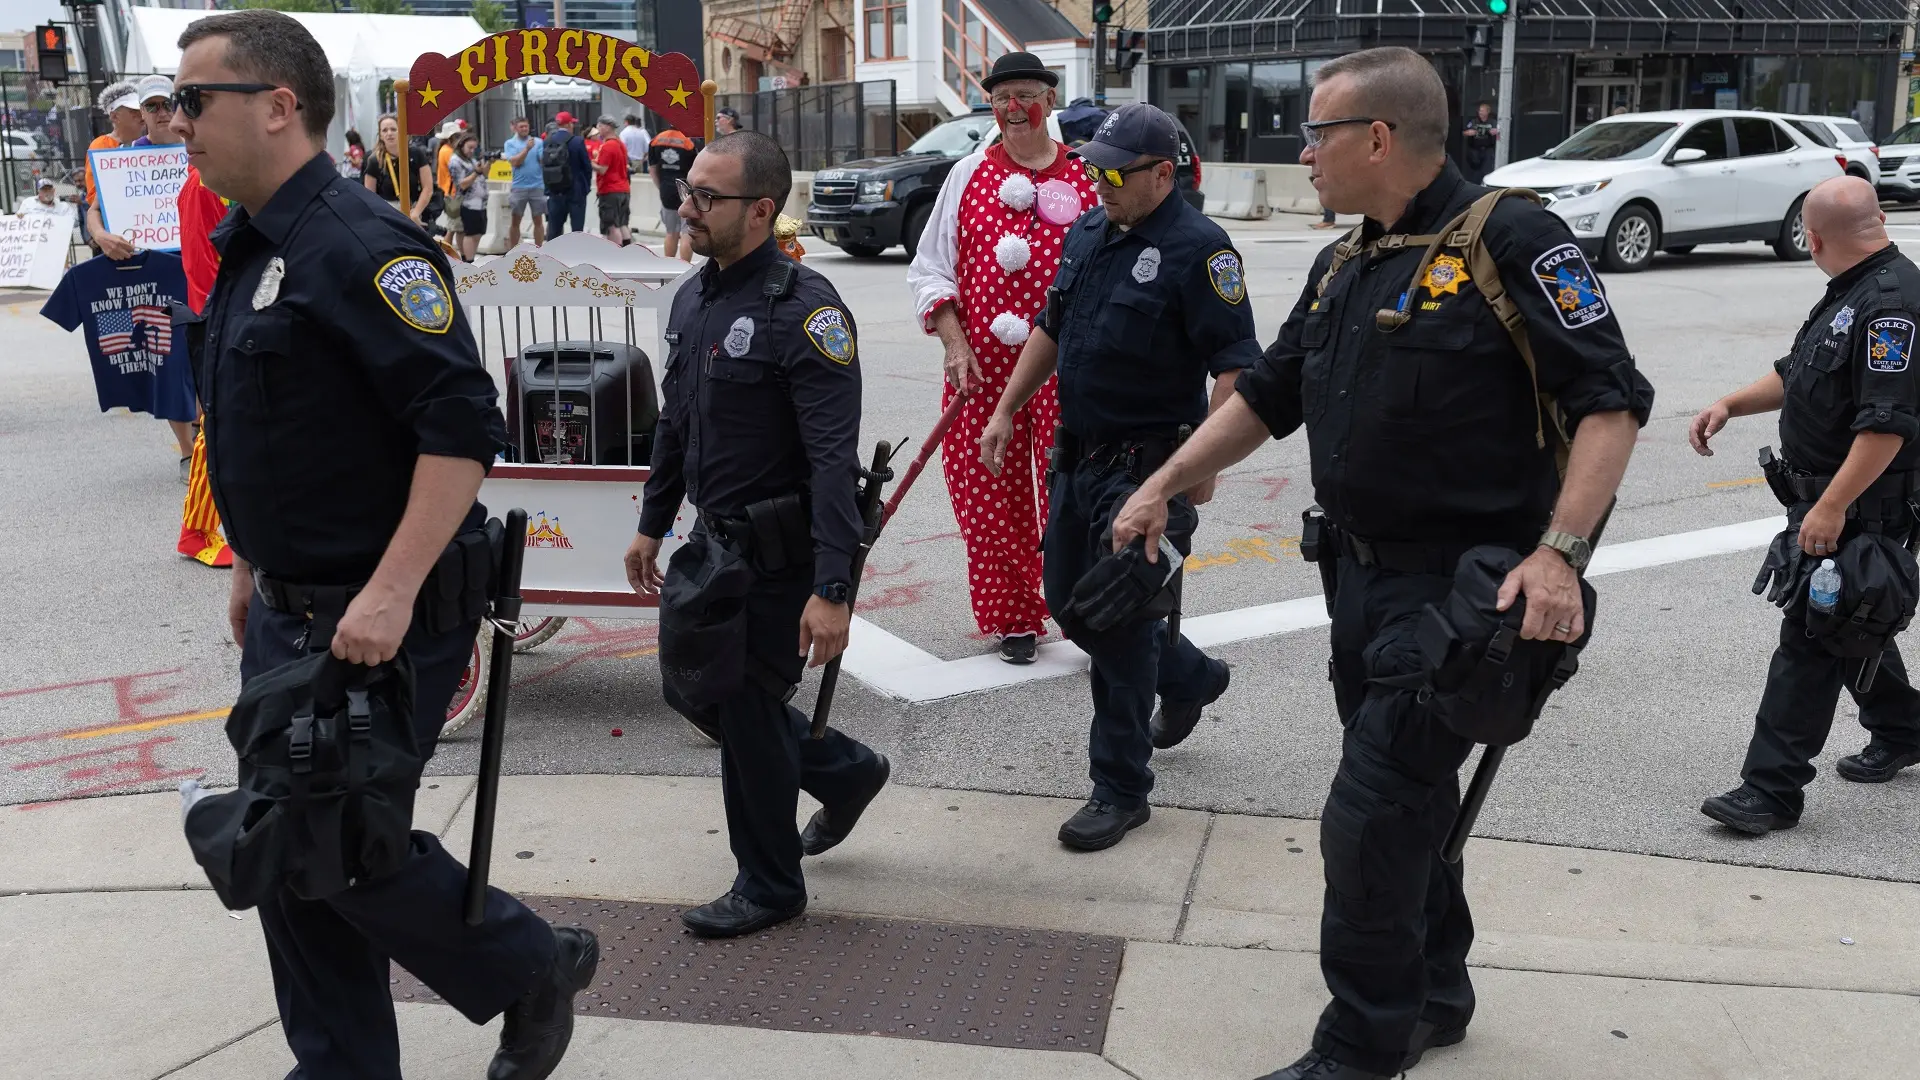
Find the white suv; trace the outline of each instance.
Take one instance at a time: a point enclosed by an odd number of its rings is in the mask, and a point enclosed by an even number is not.
[[[1700,243],[1768,241],[1782,260],[1808,258],[1800,201],[1816,183],[1844,174],[1845,158],[1771,115],[1727,110],[1681,110],[1614,116],[1596,122],[1542,156],[1496,170],[1486,178],[1487,185],[1529,187],[1540,193],[1550,209],[1568,223],[1581,247],[1614,273],[1646,268],[1657,250],[1684,255]]]
[[[1877,187],[1882,196],[1904,203],[1910,203],[1920,199],[1920,120],[1913,120],[1903,125],[1880,144],[1880,176]]]

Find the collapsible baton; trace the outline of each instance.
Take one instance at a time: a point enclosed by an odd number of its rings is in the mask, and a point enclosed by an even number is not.
[[[857,505],[863,525],[860,543],[851,561],[847,598],[849,615],[853,610],[865,561],[884,524],[881,494],[884,484],[893,478],[890,466],[892,451],[889,443],[883,440],[877,443],[870,468],[863,471]],[[843,654],[835,657],[825,666],[811,721],[811,739],[823,739],[829,721],[832,704],[842,663]]]
[[[522,601],[520,592],[528,519],[525,509],[515,508],[507,512],[497,594],[492,603],[488,622],[492,628],[488,697],[484,717],[478,782],[465,903],[465,922],[473,927],[481,924],[484,917],[504,743],[504,727],[511,684],[514,628],[520,617]]]
[[[1449,864],[1458,864],[1462,857],[1465,844],[1475,824],[1508,748],[1503,745],[1488,745],[1476,767],[1441,852],[1443,860]],[[1591,548],[1596,549],[1617,502],[1613,499],[1592,533]],[[1536,705],[1545,705],[1543,696]]]

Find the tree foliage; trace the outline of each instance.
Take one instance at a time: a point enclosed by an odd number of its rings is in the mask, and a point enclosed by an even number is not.
[[[488,34],[502,33],[514,27],[503,4],[498,0],[474,0],[471,11],[472,16]]]

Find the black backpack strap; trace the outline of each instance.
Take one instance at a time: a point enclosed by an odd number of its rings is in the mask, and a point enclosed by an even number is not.
[[[767,299],[767,323],[770,334],[774,324],[776,307],[779,303],[792,295],[799,276],[797,264],[783,253],[776,255],[763,280],[763,294]],[[790,397],[790,387],[786,367],[783,363],[775,362],[774,368],[782,389]]]

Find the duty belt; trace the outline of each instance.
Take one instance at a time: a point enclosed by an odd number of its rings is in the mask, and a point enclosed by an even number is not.
[[[810,560],[813,552],[809,496],[803,492],[790,494],[750,504],[738,515],[724,514],[713,510],[696,508],[697,518],[710,535],[731,546],[765,573],[778,573],[791,566]]]
[[[341,586],[324,586],[306,585],[273,578],[256,567],[252,572],[253,583],[268,608],[277,612],[311,616],[316,618],[329,617],[336,621],[350,603],[364,587],[365,583]]]
[[[1836,477],[1815,475],[1795,468],[1783,458],[1776,456],[1770,447],[1763,447],[1759,454],[1759,461],[1769,485],[1780,502],[1787,507],[1820,501]],[[1849,516],[1862,516],[1862,504],[1883,500],[1905,502],[1920,494],[1920,471],[1885,472],[1873,481],[1849,509]]]
[[[1360,566],[1377,567],[1400,573],[1453,576],[1462,555],[1478,545],[1469,543],[1448,543],[1376,541],[1357,536],[1343,529],[1334,529],[1333,533],[1343,553]],[[1515,549],[1524,552],[1529,551],[1534,544],[1516,544]]]
[[[1050,455],[1050,472],[1066,472],[1083,465],[1104,469],[1123,464],[1130,477],[1142,481],[1159,469],[1178,449],[1191,433],[1191,426],[1183,425],[1173,434],[1112,435],[1084,439],[1063,427],[1056,429],[1054,447]]]

